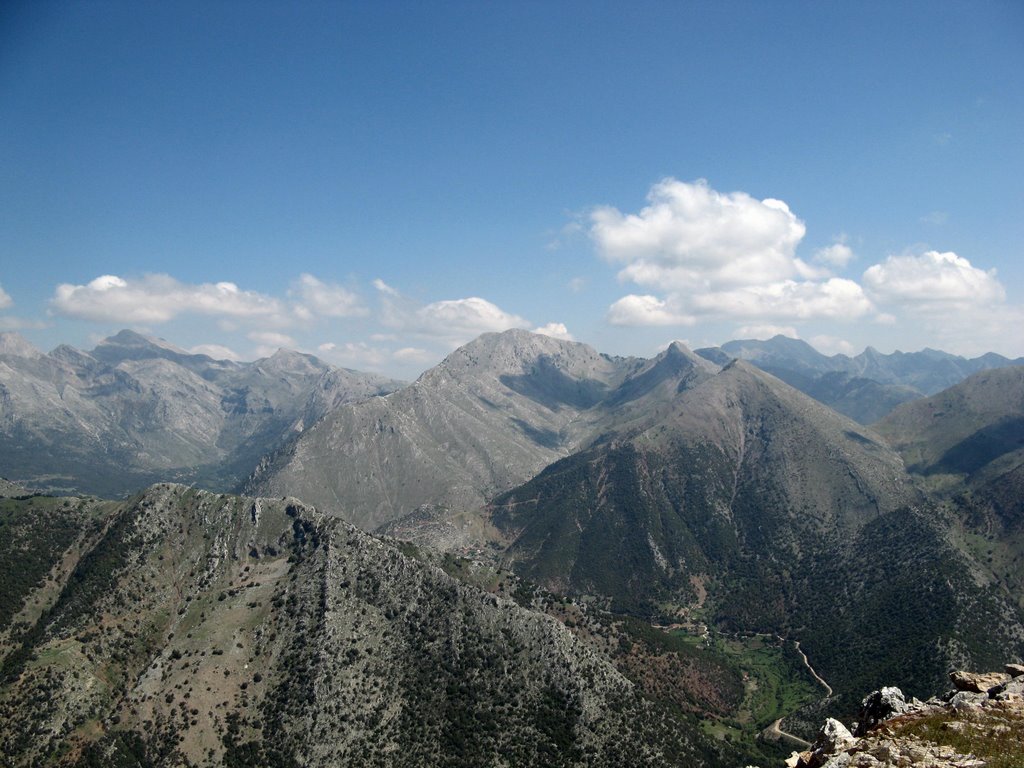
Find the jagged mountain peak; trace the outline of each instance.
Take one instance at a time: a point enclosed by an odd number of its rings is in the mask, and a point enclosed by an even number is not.
[[[767,340],[741,340],[726,342],[720,349],[734,357],[741,357],[757,364],[772,364],[782,358],[805,367],[816,368],[829,365],[829,358],[819,352],[806,341],[779,334]]]
[[[629,374],[618,388],[609,397],[605,405],[616,407],[642,399],[649,405],[653,396],[663,400],[670,400],[683,390],[720,372],[719,366],[694,353],[682,342],[674,341],[664,351]]]
[[[95,359],[114,366],[126,361],[162,358],[179,361],[192,357],[188,352],[162,339],[148,336],[129,329],[125,329],[101,341],[89,354]]]
[[[478,509],[489,496],[518,484],[578,445],[590,428],[593,411],[644,361],[606,356],[586,345],[519,330],[485,334],[451,353],[444,361],[421,376],[414,384],[384,399],[370,400],[340,408],[305,432],[290,449],[258,469],[248,487],[271,496],[286,491],[325,507],[368,529],[401,517],[426,503],[463,511]]]
[[[716,365],[721,366],[726,364],[734,358],[723,350],[721,347],[706,347],[695,350],[695,354]]]
[[[378,376],[339,371],[309,355],[284,350],[260,363],[234,362],[188,353],[169,343],[127,329],[101,342],[90,354],[66,345],[32,358],[5,356],[0,377],[5,413],[14,417],[0,423],[0,462],[11,475],[43,489],[120,495],[158,479],[189,479],[217,488],[230,488],[250,473],[261,457],[279,447],[294,431],[313,423],[340,403],[392,391],[400,384]]]
[[[668,345],[666,350],[661,354],[666,357],[683,358],[690,360],[693,363],[699,365],[708,362],[694,353],[686,344],[679,340],[675,340]]]
[[[50,358],[77,367],[98,365],[98,361],[88,353],[67,344],[61,344],[52,350],[48,355]]]
[[[148,336],[129,329],[123,329],[116,334],[100,341],[98,347],[105,347],[112,346],[138,348],[153,348],[185,354],[185,351],[161,338]]]

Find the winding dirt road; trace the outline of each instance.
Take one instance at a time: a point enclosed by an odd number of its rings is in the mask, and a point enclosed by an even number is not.
[[[781,730],[781,723],[784,718],[778,718],[761,733],[769,740],[781,740],[802,749],[809,749],[811,744],[805,740],[793,734]],[[833,696],[833,690],[825,680],[817,674],[816,670],[812,667],[806,655],[800,647],[799,641],[793,641],[796,650],[800,655],[806,667],[814,678],[826,691],[826,698]],[[780,636],[778,640],[784,640]]]

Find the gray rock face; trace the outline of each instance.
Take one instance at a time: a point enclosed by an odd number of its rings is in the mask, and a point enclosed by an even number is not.
[[[1019,695],[1003,698],[998,686],[987,693],[961,689],[951,696],[906,702],[897,688],[884,688],[871,694],[865,699],[855,737],[840,724],[829,719],[812,749],[801,753],[794,752],[785,764],[791,768],[881,768],[887,766],[926,766],[930,768],[980,768],[1017,753],[1024,729],[1024,700]],[[1007,676],[997,672],[979,674],[957,671],[950,675],[960,688],[983,688],[986,680]],[[943,734],[955,735],[955,741],[947,741]]]
[[[343,402],[392,391],[399,384],[377,376],[334,368],[313,357],[283,350],[269,358],[246,364],[189,354],[166,343],[124,330],[87,353],[63,345],[45,356],[11,333],[0,339],[0,464],[9,477],[42,489],[121,495],[159,478],[193,481],[218,489],[231,488],[249,473],[260,457]]]
[[[874,729],[880,723],[907,710],[908,706],[902,691],[895,687],[885,687],[870,694],[863,700],[854,734],[858,736],[862,736]]]
[[[951,680],[958,691],[987,694],[993,689],[1009,681],[1010,677],[1007,673],[994,672],[988,673],[972,673],[964,671],[955,671],[949,674]]]
[[[814,744],[814,749],[829,753],[835,753],[846,749],[854,740],[853,734],[839,721],[833,718],[828,718],[822,727]]]

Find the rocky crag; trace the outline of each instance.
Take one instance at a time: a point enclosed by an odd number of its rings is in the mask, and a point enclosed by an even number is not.
[[[1024,665],[1007,664],[1004,672],[974,673],[959,671],[950,674],[954,689],[941,696],[922,701],[912,698],[908,701],[899,688],[885,687],[865,697],[852,731],[835,719],[827,720],[810,750],[793,753],[785,763],[788,768],[886,768],[890,766],[920,766],[924,768],[1017,768],[1024,765]]]

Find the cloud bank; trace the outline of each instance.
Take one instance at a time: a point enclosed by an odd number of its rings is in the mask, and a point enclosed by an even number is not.
[[[149,274],[139,278],[125,278],[114,275],[102,275],[83,285],[59,284],[50,303],[51,310],[64,316],[102,322],[127,323],[164,323],[184,315],[201,315],[244,320],[263,320],[278,326],[287,326],[321,317],[350,317],[367,315],[368,311],[358,296],[339,284],[325,282],[309,274],[302,274],[287,292],[288,301],[250,290],[244,290],[232,282],[192,284],[182,282],[166,274]]]
[[[650,188],[644,206],[634,214],[603,205],[590,211],[588,233],[603,260],[618,266],[618,281],[645,289],[625,295],[608,306],[607,321],[616,326],[691,326],[703,321],[736,321],[746,328],[798,330],[792,323],[848,323],[868,319],[877,324],[902,327],[910,338],[928,337],[962,354],[1005,346],[1006,329],[1021,327],[1024,308],[1006,303],[1007,293],[994,271],[982,269],[956,253],[934,250],[890,255],[857,275],[839,276],[856,258],[842,233],[831,244],[814,251],[811,265],[796,255],[807,228],[784,201],[771,198],[760,200],[744,192],[720,193],[701,180],[686,182],[668,177]],[[850,350],[849,343],[831,335],[818,335],[822,344],[838,351]]]

